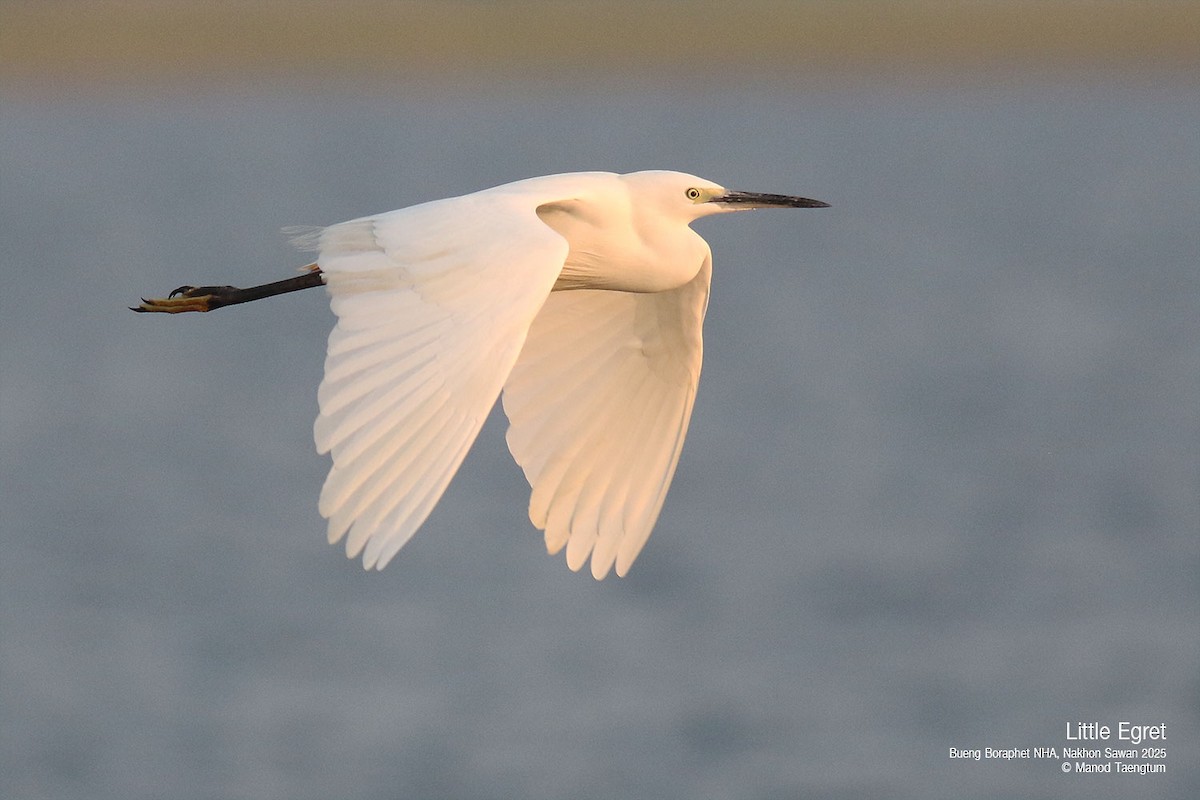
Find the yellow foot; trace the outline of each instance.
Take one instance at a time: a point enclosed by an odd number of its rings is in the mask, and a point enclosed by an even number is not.
[[[182,286],[171,292],[166,299],[143,299],[139,307],[131,307],[131,310],[139,312],[179,313],[190,312],[206,312],[211,310],[210,303],[214,297],[214,289],[231,287],[200,287]]]

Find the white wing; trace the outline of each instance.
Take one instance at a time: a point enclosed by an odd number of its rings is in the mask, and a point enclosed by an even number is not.
[[[430,203],[325,229],[319,237],[319,260],[338,322],[329,339],[314,436],[319,452],[332,452],[333,465],[321,493],[320,512],[329,519],[328,536],[332,544],[346,534],[346,552],[352,557],[363,551],[364,568],[382,568],[408,540],[432,510],[475,439],[521,349],[529,327],[561,270],[568,244],[536,217],[534,202],[520,198],[468,196]]]
[[[577,571],[591,554],[591,573],[601,580],[615,564],[618,575],[625,575],[651,533],[675,470],[691,414],[702,361],[702,325],[709,293],[711,262],[709,257],[691,282],[673,291],[645,294],[590,290],[562,291],[551,294],[530,329],[527,341],[504,387],[503,406],[509,418],[508,444],[531,486],[530,519],[545,532],[546,546],[552,555],[566,545],[568,566]]]

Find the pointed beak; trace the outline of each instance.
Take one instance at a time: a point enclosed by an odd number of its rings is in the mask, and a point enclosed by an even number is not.
[[[817,200],[795,196],[749,192],[731,191],[707,201],[726,207],[732,210],[764,208],[827,208],[830,204]]]

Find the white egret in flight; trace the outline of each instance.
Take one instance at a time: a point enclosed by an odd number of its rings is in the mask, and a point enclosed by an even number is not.
[[[345,537],[348,557],[362,553],[364,568],[382,569],[424,522],[459,467],[500,393],[510,423],[506,442],[532,488],[529,515],[552,555],[565,547],[569,568],[578,571],[590,556],[594,578],[627,573],[651,533],[675,470],[692,410],[701,367],[702,331],[711,275],[711,248],[689,225],[703,216],[754,208],[820,208],[828,204],[802,197],[730,191],[693,175],[654,170],[623,175],[595,172],[540,177],[333,225],[298,236],[298,245],[318,251],[317,260],[299,277],[247,289],[225,286],[179,287],[166,299],[144,300],[135,312],[199,312],[324,284],[338,322],[330,334],[314,432],[317,451],[332,453],[332,466],[318,501],[332,544]]]

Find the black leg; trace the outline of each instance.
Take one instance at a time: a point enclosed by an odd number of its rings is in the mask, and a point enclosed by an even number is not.
[[[244,303],[269,297],[323,285],[322,272],[313,264],[309,270],[299,276],[263,285],[243,289],[231,286],[182,286],[172,291],[166,299],[143,299],[139,307],[131,307],[132,311],[166,313],[205,312],[226,306]]]

